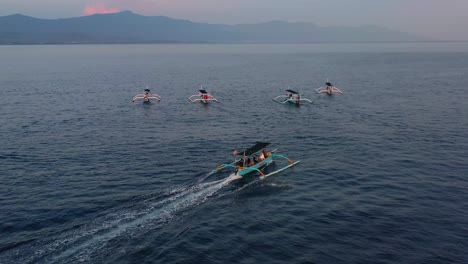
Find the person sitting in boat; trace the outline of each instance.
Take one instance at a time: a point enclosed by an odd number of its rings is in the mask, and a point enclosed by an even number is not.
[[[268,157],[271,156],[271,152],[270,154],[267,150],[267,148],[264,148],[262,151],[262,153],[265,159],[266,158]]]
[[[326,92],[329,94],[333,94],[331,93],[336,92],[333,85],[329,82],[327,81],[326,83],[327,87],[326,88]]]
[[[293,98],[293,94],[291,92],[289,95],[289,99],[292,99]]]
[[[205,100],[209,99],[208,96],[209,95],[205,93],[201,93],[200,95],[201,99]]]
[[[253,161],[249,158],[247,160],[247,166],[250,167],[254,165]]]
[[[241,158],[237,163],[236,165],[242,167],[243,167],[245,162],[244,159],[245,158]]]
[[[255,164],[259,162],[259,159],[256,154],[254,154],[253,159],[253,163]]]
[[[263,152],[263,150],[261,154],[260,152],[259,161],[261,161],[265,160],[265,156]]]
[[[150,93],[150,89],[145,89],[144,98],[145,101],[148,100],[151,95]]]

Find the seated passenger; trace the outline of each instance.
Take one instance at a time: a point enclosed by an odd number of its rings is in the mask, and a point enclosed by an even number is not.
[[[266,148],[265,147],[262,151],[262,153],[264,156],[266,158],[272,155],[271,154],[271,153],[268,152]]]
[[[265,159],[265,156],[263,152],[262,152],[259,157],[259,160],[262,161]]]
[[[251,159],[249,157],[247,160],[247,166],[250,167],[254,165]]]
[[[255,154],[253,157],[253,162],[254,164],[259,162],[259,160],[257,156]]]

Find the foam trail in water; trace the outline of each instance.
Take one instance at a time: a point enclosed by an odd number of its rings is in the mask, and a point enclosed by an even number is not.
[[[160,197],[146,199],[145,201],[139,202],[136,206],[143,205],[143,208],[109,214],[94,222],[89,226],[82,227],[78,230],[68,232],[55,239],[51,242],[39,242],[28,249],[20,248],[11,254],[12,262],[17,261],[24,263],[32,262],[61,263],[66,263],[76,261],[86,261],[92,258],[93,254],[97,254],[103,250],[110,241],[121,236],[131,236],[144,228],[145,231],[159,227],[170,221],[176,213],[202,203],[209,197],[215,193],[220,189],[240,177],[232,175],[224,179],[206,183],[201,183],[185,188],[180,188],[172,191],[161,199]]]

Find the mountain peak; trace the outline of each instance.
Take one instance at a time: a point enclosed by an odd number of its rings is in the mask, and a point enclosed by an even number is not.
[[[128,10],[123,11],[114,13],[98,13],[90,15],[86,15],[89,16],[112,16],[125,17],[138,16],[142,16],[140,15]]]
[[[6,16],[4,17],[17,18],[30,18],[32,17],[28,16],[22,14],[16,13],[18,14],[14,14]]]
[[[128,15],[137,15],[137,14],[129,10],[125,10],[117,13],[115,14]]]

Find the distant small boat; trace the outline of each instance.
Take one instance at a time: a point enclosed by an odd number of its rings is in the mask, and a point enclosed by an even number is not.
[[[301,94],[300,93],[290,89],[288,89],[285,91],[289,93],[286,95],[282,95],[278,96],[273,99],[274,101],[282,104],[289,103],[299,106],[303,101],[306,102],[312,103],[312,101],[306,98],[303,98]]]
[[[335,94],[336,93],[343,94],[343,92],[341,90],[334,86],[327,80],[326,85],[326,87],[321,87],[316,89],[317,92],[320,93],[325,93],[329,95]]]
[[[143,94],[138,94],[135,96],[134,96],[132,101],[134,102],[137,101],[143,101],[143,103],[150,103],[151,100],[157,100],[158,102],[161,100],[161,96],[160,96],[156,94],[151,94],[150,92],[150,88],[149,90],[148,87],[144,90],[146,92]]]
[[[188,98],[191,102],[201,102],[205,104],[206,104],[210,101],[220,102],[214,96],[210,94],[201,86],[201,87],[198,94],[193,95]]]

